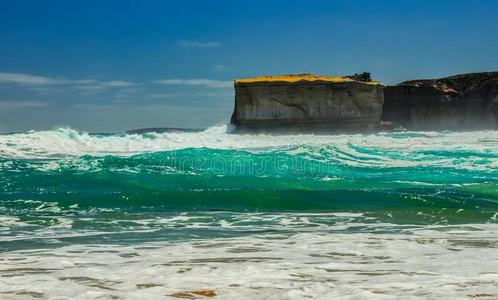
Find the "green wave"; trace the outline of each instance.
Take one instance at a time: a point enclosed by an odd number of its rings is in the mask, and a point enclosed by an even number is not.
[[[349,152],[332,147],[298,147],[293,149],[253,152],[234,150],[190,149],[142,154],[130,157],[110,156],[99,157],[89,156],[52,160],[43,160],[0,159],[0,180],[5,183],[0,187],[1,208],[6,215],[43,215],[46,210],[39,209],[40,203],[56,203],[61,215],[74,211],[71,207],[77,206],[80,212],[89,212],[93,209],[106,209],[121,213],[179,212],[192,211],[281,212],[319,212],[342,211],[363,212],[380,220],[400,223],[435,222],[494,222],[493,216],[498,212],[498,173],[490,161],[497,158],[491,153],[463,153],[443,151],[427,151],[411,158],[402,157],[402,153],[359,148]]]

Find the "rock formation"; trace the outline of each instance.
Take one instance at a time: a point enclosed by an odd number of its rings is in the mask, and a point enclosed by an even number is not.
[[[368,72],[351,76],[319,76],[308,74],[277,76],[267,76],[235,80],[235,108],[230,122],[235,125],[238,132],[249,131],[305,132],[342,131],[365,131],[377,129],[380,125],[383,101],[383,85],[376,81],[372,81]]]
[[[396,126],[400,126],[410,130],[455,130],[498,129],[498,72],[488,72],[486,73],[475,73],[452,76],[440,79],[418,80],[408,81],[392,86],[387,86],[384,91],[383,120],[392,122]]]
[[[357,131],[362,132],[385,128],[381,123],[390,124],[410,130],[465,130],[498,129],[498,71],[457,75],[439,79],[414,80],[387,87],[371,79],[369,73],[356,74],[351,76],[320,76],[307,74],[278,76],[267,76],[235,80],[235,108],[231,120],[238,132],[248,131],[299,132]]]

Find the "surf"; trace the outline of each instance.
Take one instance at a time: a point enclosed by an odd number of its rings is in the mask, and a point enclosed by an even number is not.
[[[284,212],[294,211],[359,212],[395,223],[468,222],[494,222],[493,217],[498,210],[498,133],[490,131],[470,132],[401,132],[360,135],[234,135],[227,126],[217,126],[201,132],[122,134],[91,134],[63,128],[47,131],[34,131],[0,136],[0,178],[5,184],[0,189],[4,206],[14,215],[35,209],[21,200],[55,202],[63,215],[73,210],[67,208],[76,205],[81,209],[110,209],[117,212],[124,210],[139,213],[187,211]]]

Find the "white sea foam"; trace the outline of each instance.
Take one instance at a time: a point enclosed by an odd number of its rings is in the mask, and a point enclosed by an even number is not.
[[[226,126],[218,126],[196,133],[149,133],[143,134],[98,136],[80,132],[70,129],[59,129],[48,131],[34,131],[18,134],[0,135],[0,157],[9,158],[43,158],[76,157],[86,155],[98,156],[111,155],[128,156],[148,152],[169,151],[190,148],[229,149],[251,151],[251,152],[280,151],[291,154],[301,154],[309,159],[324,160],[330,159],[354,166],[389,167],[446,166],[484,171],[498,170],[498,131],[456,132],[429,132],[419,133],[409,132],[372,134],[310,135],[272,135],[268,134],[252,135],[231,134]]]
[[[183,291],[200,290],[213,290],[217,295],[216,299],[453,299],[480,297],[492,299],[498,297],[498,274],[496,270],[498,252],[497,224],[480,225],[408,227],[398,233],[328,233],[317,231],[275,236],[271,235],[176,242],[144,243],[133,245],[74,245],[48,250],[3,252],[0,264],[0,298],[21,298],[28,295],[36,295],[42,298],[73,299],[115,298],[136,299],[170,299],[169,295]],[[388,228],[389,224],[379,225]]]

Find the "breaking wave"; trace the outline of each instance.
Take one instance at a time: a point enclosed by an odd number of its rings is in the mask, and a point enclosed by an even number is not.
[[[498,189],[498,131],[464,132],[402,132],[361,135],[245,135],[231,134],[225,125],[195,133],[97,134],[81,133],[71,129],[21,133],[0,136],[0,179],[5,183],[0,189],[3,199],[13,201],[24,199],[36,201],[55,201],[60,204],[93,207],[127,208],[161,211],[219,210],[250,211],[342,211],[358,211],[386,215],[399,214],[398,222],[436,219],[463,222],[471,220],[481,222],[489,221],[497,211]],[[30,209],[21,205],[18,210]],[[406,220],[407,213],[414,215]]]

